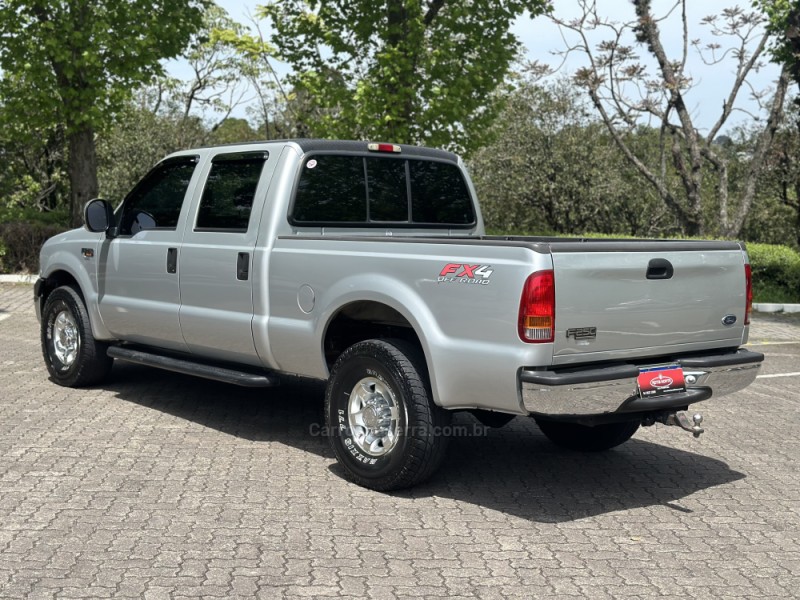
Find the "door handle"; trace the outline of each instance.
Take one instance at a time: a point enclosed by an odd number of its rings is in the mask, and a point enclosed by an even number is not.
[[[168,248],[167,257],[167,272],[173,274],[177,272],[178,248]]]
[[[674,271],[673,266],[667,259],[651,259],[648,264],[648,268],[646,274],[646,278],[651,280],[656,279],[668,279],[672,278]]]
[[[237,259],[237,279],[243,281],[249,279],[249,253],[245,252],[239,252]]]

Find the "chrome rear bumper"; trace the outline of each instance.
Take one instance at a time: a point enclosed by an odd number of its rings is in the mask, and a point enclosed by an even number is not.
[[[638,393],[637,380],[639,368],[651,365],[627,365],[553,371],[547,370],[521,370],[519,376],[522,401],[525,410],[534,415],[563,416],[585,416],[642,412],[679,408],[703,400],[732,393],[744,388],[753,382],[764,358],[763,354],[740,349],[732,353],[702,356],[695,356],[665,361],[661,364],[678,364],[682,367],[686,384],[686,392],[647,398],[641,398]]]

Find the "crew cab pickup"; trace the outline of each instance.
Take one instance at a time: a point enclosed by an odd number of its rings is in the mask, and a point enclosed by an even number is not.
[[[67,386],[96,385],[109,374],[114,360],[128,361],[245,386],[270,388],[285,374],[326,380],[324,431],[349,478],[366,487],[386,491],[417,484],[433,474],[444,454],[452,411],[470,411],[486,425],[501,426],[517,415],[533,417],[552,442],[576,450],[606,450],[627,441],[640,426],[660,422],[702,433],[699,414],[692,423],[683,412],[692,404],[739,391],[753,381],[764,355],[741,348],[748,338],[751,297],[750,267],[744,245],[726,241],[668,241],[486,236],[477,197],[460,157],[444,151],[410,146],[349,141],[291,140],[186,150],[168,156],[140,181],[115,210],[106,200],[93,200],[84,207],[85,227],[57,235],[43,246],[35,296],[44,360],[54,383]]]

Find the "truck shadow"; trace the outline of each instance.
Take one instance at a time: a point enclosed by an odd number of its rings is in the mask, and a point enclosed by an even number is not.
[[[391,494],[401,498],[448,498],[539,522],[565,522],[622,510],[659,505],[685,512],[692,512],[680,506],[680,500],[699,491],[743,479],[745,475],[729,468],[724,462],[697,453],[646,441],[642,432],[621,447],[604,453],[577,453],[559,449],[546,440],[532,419],[517,418],[499,431],[482,427],[470,414],[455,414],[447,459],[429,483]],[[331,460],[335,459],[321,432],[324,388],[318,381],[288,380],[276,389],[246,389],[137,366],[116,363],[112,380],[103,387],[114,392],[119,399],[178,417],[238,438],[259,442],[278,442]],[[659,433],[666,442],[687,433],[662,429]],[[339,465],[333,462],[328,468],[339,477],[345,478]]]
[[[617,511],[650,506],[667,506],[680,512],[693,512],[681,505],[680,500],[699,491],[743,479],[745,475],[732,469],[724,462],[704,455],[644,440],[641,436],[656,437],[668,443],[682,436],[692,442],[690,434],[658,426],[661,431],[641,430],[628,442],[607,452],[585,453],[560,449],[546,439],[532,419],[519,417],[500,430],[485,430],[478,439],[469,436],[452,438],[447,457],[436,478],[421,487],[398,493],[408,497],[448,497],[538,522],[565,522]],[[481,429],[470,415],[460,414],[454,422]],[[698,444],[698,452],[702,452],[702,444]]]

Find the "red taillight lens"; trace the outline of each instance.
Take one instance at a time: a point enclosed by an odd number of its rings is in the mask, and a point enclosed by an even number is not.
[[[746,300],[745,325],[749,325],[751,316],[753,299],[752,284],[752,270],[750,264],[745,264],[746,290]]]
[[[528,277],[523,288],[519,311],[518,332],[521,340],[530,343],[545,343],[554,341],[555,302],[554,275],[552,270],[537,271]]]

